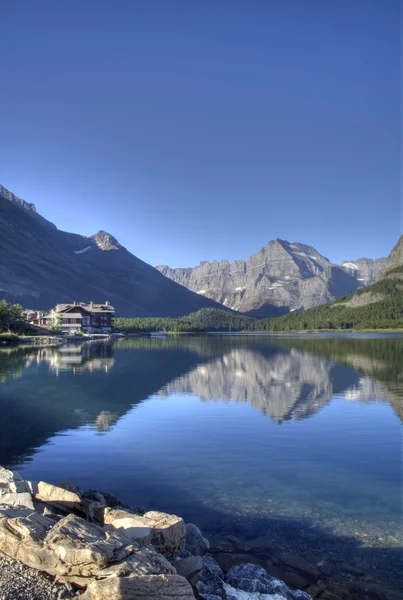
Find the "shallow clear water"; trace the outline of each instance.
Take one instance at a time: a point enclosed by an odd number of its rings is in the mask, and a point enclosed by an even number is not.
[[[190,336],[166,339],[132,339],[110,344],[92,343],[52,349],[0,351],[0,464],[19,469],[26,478],[53,482],[70,481],[82,487],[109,490],[130,503],[176,513],[196,523],[208,533],[230,532],[249,537],[268,531],[277,545],[300,551],[323,544],[329,548],[339,543],[357,553],[357,549],[380,549],[370,557],[373,563],[397,557],[401,544],[401,421],[403,413],[403,338],[398,336],[360,336],[350,337]]]

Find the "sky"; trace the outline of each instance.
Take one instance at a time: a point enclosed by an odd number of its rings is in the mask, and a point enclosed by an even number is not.
[[[89,236],[102,229],[111,233],[134,254],[152,265],[193,266],[204,260],[245,259],[277,237],[309,244],[335,262],[387,255],[402,231],[401,157],[401,0],[115,0],[17,0],[0,3],[0,184],[37,206],[37,210],[61,229]]]

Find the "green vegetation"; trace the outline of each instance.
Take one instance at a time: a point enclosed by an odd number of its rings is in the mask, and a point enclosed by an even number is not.
[[[330,330],[339,329],[343,330],[390,329],[403,328],[403,290],[401,280],[392,278],[381,280],[363,289],[358,290],[354,295],[337,299],[336,301],[307,310],[293,313],[272,320],[269,327],[271,331],[283,331]],[[379,299],[360,306],[351,306],[348,302],[353,298],[359,298],[365,295],[372,296],[372,300]]]
[[[254,319],[228,311],[216,309],[201,309],[195,313],[179,318],[115,318],[115,325],[119,330],[125,333],[141,333],[157,331],[174,332],[189,332],[224,331],[241,331],[251,329],[254,323],[258,322]]]
[[[403,282],[396,278],[387,278],[377,282],[367,288],[360,289],[353,295],[341,298],[331,303],[306,310],[290,313],[281,317],[269,319],[257,319],[225,310],[211,309],[202,309],[195,313],[177,319],[169,318],[117,318],[114,325],[124,333],[143,333],[155,331],[178,332],[193,332],[264,331],[279,332],[325,330],[365,330],[398,329],[403,328]],[[362,305],[352,306],[348,304],[354,296],[355,302],[363,301]],[[364,302],[368,296],[368,303]]]
[[[0,332],[16,332],[18,333],[24,330],[26,324],[24,322],[22,318],[22,306],[15,304],[14,305],[10,304],[5,300],[0,300]]]

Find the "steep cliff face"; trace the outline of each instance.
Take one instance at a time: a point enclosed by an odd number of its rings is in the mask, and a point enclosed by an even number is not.
[[[374,282],[378,273],[385,265],[387,258],[370,259],[366,258],[362,258],[351,261],[343,261],[342,266],[348,273],[354,277],[365,286],[369,285]]]
[[[398,241],[391,251],[385,262],[383,269],[377,274],[377,279],[381,279],[389,275],[392,270],[394,275],[403,276],[403,235],[401,235]],[[399,270],[399,273],[395,272]]]
[[[88,301],[111,301],[119,316],[181,316],[205,307],[218,307],[214,302],[185,288],[162,276],[156,269],[137,258],[120,245],[114,237],[102,231],[89,238],[83,236],[60,231],[52,224],[37,213],[34,206],[17,197],[3,188],[0,189],[0,297],[12,302],[18,302],[29,308],[48,309],[57,303],[77,300]]]
[[[298,243],[277,239],[272,241],[263,249],[246,260],[213,262],[203,262],[195,268],[173,269],[165,265],[157,266],[158,270],[167,277],[184,286],[227,307],[256,316],[278,316],[289,311],[313,307],[330,301],[337,297],[352,293],[361,286],[360,282],[341,267],[333,264],[312,247]]]

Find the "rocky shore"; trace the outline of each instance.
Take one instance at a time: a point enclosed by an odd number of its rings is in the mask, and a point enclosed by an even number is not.
[[[230,535],[207,540],[196,525],[184,522],[179,516],[129,506],[108,492],[91,490],[83,491],[72,485],[56,486],[43,482],[24,481],[18,474],[0,467],[0,600],[43,600],[79,597],[83,600],[241,600],[309,600],[314,597],[323,600],[398,600],[398,593],[389,594],[365,582],[349,583],[344,586],[325,583],[326,574],[331,567],[324,561],[314,564],[291,554],[276,554],[266,536],[245,541]]]

